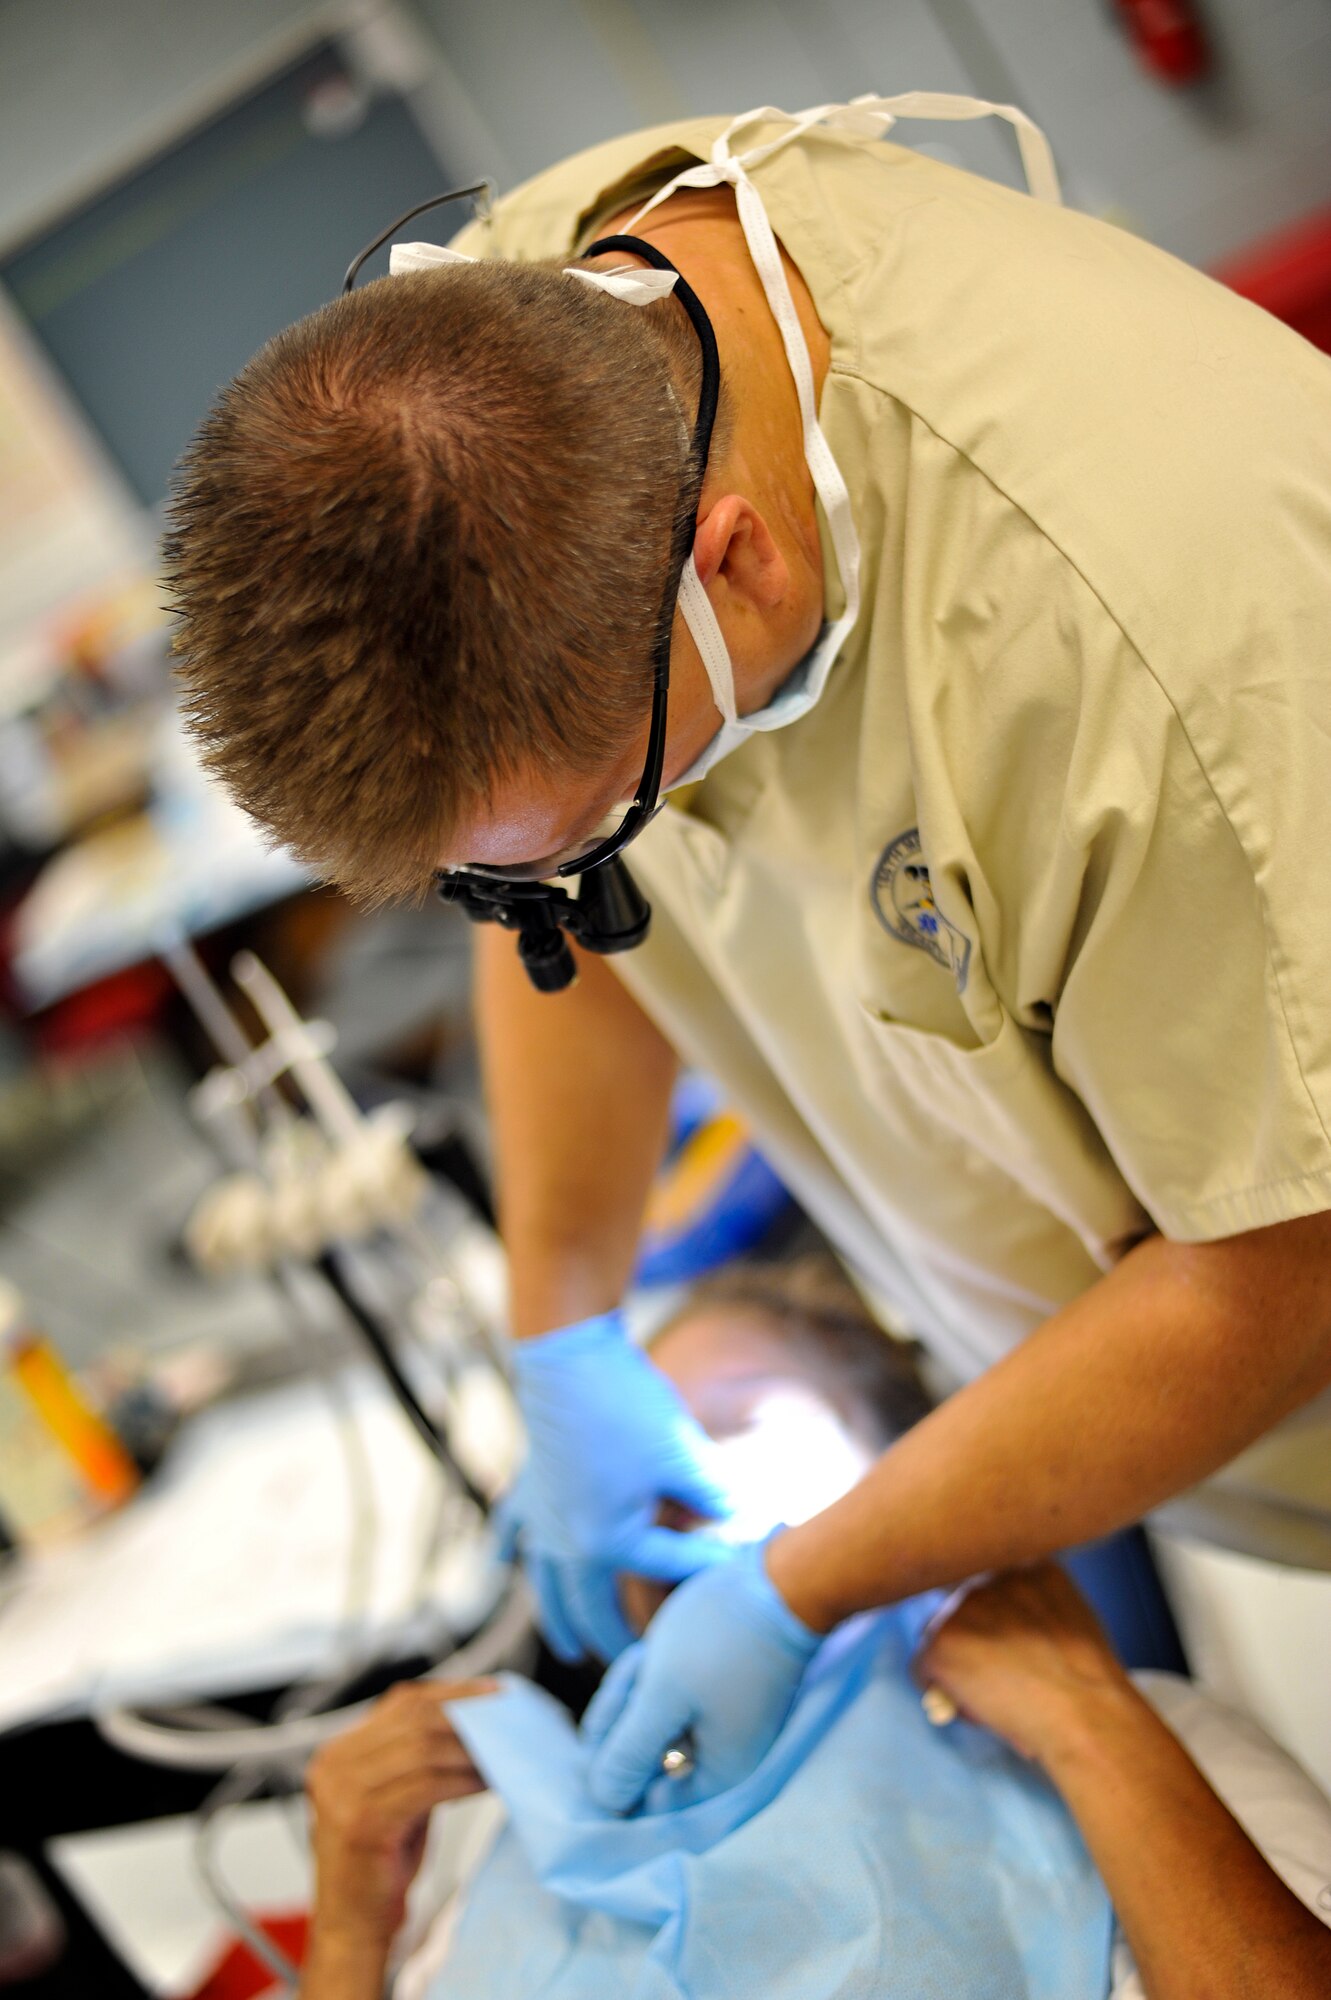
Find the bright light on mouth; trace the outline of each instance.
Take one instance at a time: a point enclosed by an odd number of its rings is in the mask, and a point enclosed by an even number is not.
[[[708,1523],[700,1530],[736,1544],[761,1539],[779,1525],[798,1525],[833,1503],[857,1483],[872,1461],[872,1454],[849,1434],[841,1418],[820,1398],[806,1389],[783,1384],[764,1394],[755,1405],[745,1430],[716,1441],[711,1462],[734,1500],[734,1513],[724,1522]]]

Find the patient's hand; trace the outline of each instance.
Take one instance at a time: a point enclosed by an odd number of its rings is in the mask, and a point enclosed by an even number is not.
[[[978,1582],[941,1614],[927,1636],[913,1669],[920,1684],[937,1686],[950,1696],[964,1716],[994,1731],[1021,1754],[1043,1763],[1083,1715],[1087,1704],[1132,1689],[1103,1632],[1079,1591],[1056,1564],[1047,1563]]]
[[[385,1946],[402,1923],[407,1892],[422,1862],[430,1812],[440,1803],[486,1789],[440,1704],[494,1691],[493,1681],[413,1681],[394,1686],[362,1721],[324,1746],[311,1762],[305,1779],[314,1817],[313,1841],[317,1876],[316,1929],[326,1944],[331,1938]]]
[[[1037,1758],[1076,1820],[1126,1934],[1146,1994],[1153,2000],[1319,2000],[1331,1993],[1331,1931],[1281,1880],[1119,1665],[1082,1597],[1060,1569],[1046,1564],[977,1584],[939,1621],[914,1664],[918,1679],[941,1687],[969,1718],[992,1729],[1023,1754]]]

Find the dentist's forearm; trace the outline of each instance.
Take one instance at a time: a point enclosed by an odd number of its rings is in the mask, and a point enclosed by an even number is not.
[[[1156,1237],[1139,1245],[1113,1271],[890,1449],[853,1491],[820,1516],[777,1537],[768,1551],[768,1573],[796,1615],[821,1630],[852,1613],[984,1572],[1012,1568],[1113,1531],[1205,1477],[1331,1381],[1327,1218],[1314,1217],[1215,1244],[1184,1247]]]
[[[493,927],[480,927],[476,955],[476,1004],[484,1080],[497,1157],[500,1228],[509,1258],[511,1328],[516,1338],[536,1335],[610,1309],[618,1303],[632,1272],[647,1194],[665,1146],[676,1056],[603,960],[575,950],[580,975],[574,987],[555,995],[536,993],[518,959],[513,937]]]

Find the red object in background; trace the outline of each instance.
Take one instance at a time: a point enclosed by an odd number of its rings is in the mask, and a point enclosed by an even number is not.
[[[1213,269],[1212,275],[1244,297],[1265,308],[1324,351],[1331,353],[1331,208],[1321,210]]]
[[[271,1973],[244,1944],[236,1943],[226,1953],[202,1985],[186,2000],[255,2000],[275,1989],[277,1983]],[[303,1914],[285,1917],[261,1917],[256,1920],[259,1928],[291,1962],[298,1966],[303,1963],[308,1933],[308,1920]]]
[[[1154,76],[1175,87],[1198,80],[1210,67],[1210,51],[1199,15],[1191,0],[1114,0],[1115,11],[1143,64]]]
[[[53,1004],[35,1022],[35,1037],[44,1054],[51,1056],[71,1056],[79,1051],[143,1033],[157,1023],[175,991],[170,975],[154,960],[108,977]]]

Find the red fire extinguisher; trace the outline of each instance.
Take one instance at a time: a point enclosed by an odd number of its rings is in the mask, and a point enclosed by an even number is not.
[[[1177,87],[1195,81],[1207,71],[1210,63],[1210,50],[1197,8],[1188,0],[1113,0],[1114,9],[1144,66],[1164,82]]]

